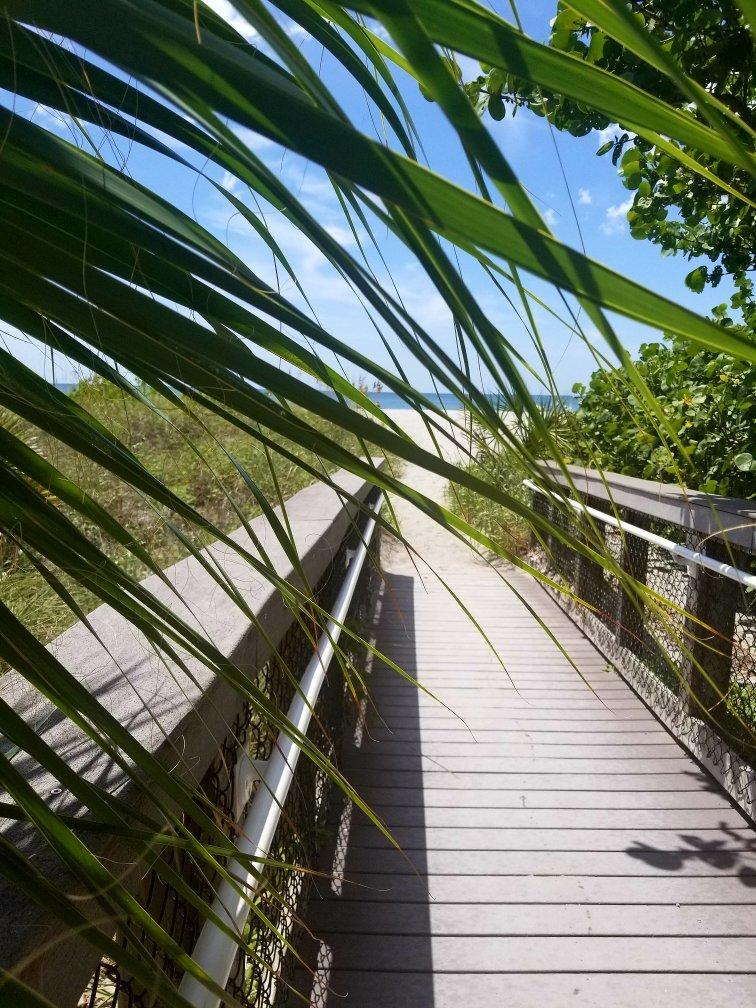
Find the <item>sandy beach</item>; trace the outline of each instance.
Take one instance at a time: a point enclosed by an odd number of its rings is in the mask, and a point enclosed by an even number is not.
[[[470,549],[436,522],[422,513],[410,503],[395,497],[393,503],[402,533],[421,556],[429,558],[430,565],[438,570],[463,552],[470,558]],[[446,479],[417,465],[405,464],[402,477],[406,483],[437,503],[445,503]],[[407,433],[417,445],[435,454],[436,449],[421,415],[411,410],[387,410],[387,416]],[[449,434],[457,441],[458,447],[449,439],[438,436],[439,447],[444,458],[451,462],[460,463],[466,454],[463,448],[464,435],[449,423]],[[449,411],[450,421],[465,424],[465,410]]]

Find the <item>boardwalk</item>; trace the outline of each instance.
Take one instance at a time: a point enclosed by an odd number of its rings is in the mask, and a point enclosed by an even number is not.
[[[379,710],[344,753],[344,770],[390,827],[405,852],[400,855],[361,814],[342,812],[337,849],[330,848],[321,866],[325,872],[344,872],[350,882],[319,882],[307,920],[318,940],[305,953],[318,968],[317,980],[300,973],[299,990],[312,990],[311,1004],[357,1008],[558,1008],[570,1004],[612,1008],[628,1006],[746,1006],[756,1004],[756,834],[535,582],[520,573],[503,572],[523,601],[492,571],[421,521],[413,530],[435,567],[474,611],[507,663],[505,672],[455,602],[433,577],[419,574],[405,553],[396,548],[388,557],[378,636],[379,647],[452,708],[451,712],[384,669],[375,669],[371,687]],[[534,607],[568,650],[593,693],[539,627],[525,603]]]

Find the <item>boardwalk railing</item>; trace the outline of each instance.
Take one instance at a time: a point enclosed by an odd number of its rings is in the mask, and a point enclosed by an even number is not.
[[[242,1005],[273,1007],[289,998],[288,979],[293,969],[288,944],[295,944],[317,850],[324,837],[330,783],[325,773],[267,724],[226,681],[217,680],[197,662],[193,681],[166,666],[126,622],[104,605],[89,617],[97,638],[79,623],[50,645],[58,657],[114,712],[146,749],[202,793],[227,836],[242,836],[237,849],[250,847],[271,860],[251,887],[255,914],[231,913],[229,894],[183,850],[139,859],[129,842],[86,833],[83,808],[28,756],[16,752],[14,764],[59,813],[80,816],[88,845],[110,865],[117,865],[123,882],[180,947],[191,955],[202,933],[204,920],[193,896],[212,904],[215,892],[245,943],[245,951],[231,941],[223,968],[201,951],[215,940],[206,929],[198,949],[204,964]],[[195,558],[187,558],[165,572],[181,596],[181,602],[155,577],[144,584],[195,623],[227,655],[333,760],[338,756],[344,720],[350,716],[342,673],[331,662],[339,627],[327,625],[313,655],[318,626],[296,618],[275,589],[228,550],[216,544],[209,549],[213,562],[223,568],[258,622],[251,624]],[[349,497],[376,511],[379,499],[374,487],[342,472],[334,478],[343,494],[317,483],[287,501],[287,515],[304,574],[321,607],[358,632],[371,616],[377,587],[380,541],[374,520],[359,516]],[[0,873],[0,967],[12,969],[59,1008],[154,1008],[155,995],[108,960]],[[13,671],[0,680],[2,697],[40,727],[43,737],[83,775],[140,811],[145,800],[127,773],[113,766],[90,741],[46,705]],[[91,914],[102,913],[24,823],[0,819],[1,834],[33,857],[37,868]],[[251,522],[253,532],[281,575],[296,584],[300,579],[265,517]],[[178,987],[183,973],[137,930],[136,937]],[[129,921],[100,922],[103,931],[128,946]],[[194,1003],[205,1004],[199,992],[185,982],[181,991]],[[246,531],[233,534],[246,549],[256,549]],[[353,642],[342,637],[341,648],[357,660]],[[234,862],[227,867],[243,882],[246,871]],[[201,839],[201,828],[184,822]]]
[[[603,566],[554,535],[533,537],[532,560],[575,594],[579,602],[563,593],[551,592],[669,729],[710,772],[752,818],[756,809],[756,628],[756,509],[748,502],[688,492],[679,487],[571,466],[568,476],[549,463],[543,463],[541,486],[530,483],[534,507],[591,549],[608,552],[614,565]],[[638,582],[652,591],[644,595],[637,587]]]
[[[296,772],[301,748],[292,738],[281,732],[260,776],[260,784],[248,809],[237,845],[239,854],[253,859],[258,866],[269,857]],[[361,532],[361,540],[349,559],[343,583],[332,609],[332,615],[303,674],[289,708],[287,720],[306,736],[318,703],[343,625],[352,604],[376,526],[375,518],[369,518]],[[228,865],[244,896],[226,879],[219,885],[212,906],[213,915],[228,925],[233,932],[242,936],[250,913],[249,901],[260,890],[261,873],[251,874],[240,861]],[[240,950],[237,943],[211,920],[205,920],[191,957],[220,987],[225,988]],[[185,974],[178,991],[196,1008],[217,1008],[220,1000],[195,978]],[[321,792],[316,796],[312,808],[314,825],[321,821],[327,798],[324,789],[327,781],[323,778]],[[379,513],[383,500],[382,494],[373,503],[374,512]],[[239,762],[248,758],[244,748],[238,757]]]

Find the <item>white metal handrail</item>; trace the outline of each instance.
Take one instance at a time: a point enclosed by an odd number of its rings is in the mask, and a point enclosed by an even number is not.
[[[249,808],[236,845],[237,852],[245,858],[263,859],[268,857],[282,810],[288,794],[301,750],[293,739],[281,731],[263,773],[261,782]],[[361,573],[377,519],[371,516],[362,531],[361,541],[352,558],[341,589],[332,610],[332,616],[319,640],[288,711],[288,719],[302,734],[306,733],[338,639]],[[250,911],[249,901],[254,895],[259,880],[241,863],[233,859],[227,864],[237,883],[238,888],[225,878],[219,885],[212,904],[212,912],[240,937]],[[208,918],[203,926],[192,953],[193,960],[223,989],[227,984],[238,948],[237,942]],[[217,1008],[221,1000],[190,974],[185,973],[178,991],[194,1008]],[[372,507],[375,516],[379,513],[383,503],[382,493]]]
[[[527,478],[522,483],[531,490],[547,497],[553,497],[568,505],[578,512],[586,513],[625,532],[651,543],[668,552],[687,565],[689,569],[696,566],[703,567],[737,582],[747,588],[756,588],[756,576],[731,565],[707,556],[699,551],[692,550],[640,527],[616,518],[616,517],[564,496],[554,491],[539,486]]]

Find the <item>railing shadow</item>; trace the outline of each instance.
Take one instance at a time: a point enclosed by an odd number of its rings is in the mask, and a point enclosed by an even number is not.
[[[314,939],[305,942],[304,956],[313,973],[298,972],[294,984],[305,1000],[292,995],[288,1003],[332,1008],[346,1004],[353,1008],[413,1005],[434,1008],[427,853],[423,839],[416,848],[397,851],[360,809],[341,799],[330,820],[334,835],[319,866],[330,878],[317,878],[305,921]],[[383,663],[375,662],[370,679],[371,698],[352,738],[345,737],[342,768],[359,793],[390,829],[411,825],[414,837],[424,837],[425,824],[422,758],[420,751],[420,692]],[[415,639],[414,578],[387,573],[377,630],[377,647],[413,676],[418,671]]]

